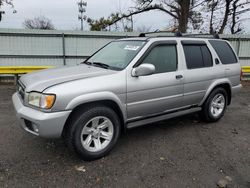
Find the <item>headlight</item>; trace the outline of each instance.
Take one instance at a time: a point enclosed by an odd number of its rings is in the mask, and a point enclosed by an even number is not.
[[[45,94],[34,92],[32,92],[28,94],[28,104],[33,106],[45,109],[50,109],[53,105],[55,101],[55,95],[51,94]]]

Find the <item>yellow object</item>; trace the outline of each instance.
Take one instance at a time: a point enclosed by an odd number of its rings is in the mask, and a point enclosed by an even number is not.
[[[55,100],[55,96],[53,95],[46,95],[45,98],[46,104],[45,108],[48,109],[50,109],[53,105]]]
[[[242,66],[242,72],[245,73],[250,73],[250,66]]]
[[[44,69],[53,68],[52,66],[0,66],[0,74],[24,74]]]

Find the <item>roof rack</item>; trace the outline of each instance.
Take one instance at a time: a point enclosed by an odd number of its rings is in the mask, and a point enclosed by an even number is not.
[[[183,34],[179,31],[174,32],[170,31],[161,31],[157,30],[152,32],[141,33],[140,32],[139,37],[146,37],[147,34],[151,34],[164,33],[171,33],[175,35],[173,36],[168,35],[167,37],[195,37],[199,36],[200,37],[204,36],[204,38],[208,38],[212,36],[212,38],[219,39],[220,39],[219,35],[218,33],[210,34]],[[160,36],[154,36],[157,37],[165,37],[162,35]]]
[[[207,39],[210,35],[211,36],[216,39],[220,39],[219,34],[217,33],[213,33],[215,34],[186,34],[182,36],[185,37],[190,37],[203,36],[207,36]]]
[[[154,32],[149,32],[141,33],[140,32],[139,37],[146,37],[147,34],[151,34],[160,33],[172,33],[174,32],[166,31],[161,31],[157,29],[158,30],[152,31]]]

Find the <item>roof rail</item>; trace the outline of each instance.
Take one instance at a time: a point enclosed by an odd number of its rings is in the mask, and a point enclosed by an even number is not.
[[[193,37],[200,36],[200,37],[204,36],[204,38],[208,38],[210,36],[212,36],[212,38],[219,39],[220,39],[219,35],[218,33],[210,34],[183,34],[179,31],[174,32],[170,31],[163,31],[155,30],[157,31],[150,32],[140,33],[139,37],[146,37],[147,34],[151,34],[164,33],[170,33],[174,34],[175,37]],[[167,37],[172,37],[168,35]],[[155,37],[159,37],[161,36],[157,36]],[[161,37],[163,37],[162,34]],[[205,37],[206,35],[207,37]]]
[[[186,34],[182,36],[185,37],[190,37],[203,36],[207,36],[207,37],[211,36],[216,39],[220,39],[219,34],[218,33],[210,34],[205,34],[201,33],[203,34]]]
[[[151,34],[160,33],[172,33],[174,32],[166,31],[161,31],[157,29],[158,30],[156,30],[152,32],[147,32],[141,33],[140,32],[139,37],[146,37],[147,34]]]

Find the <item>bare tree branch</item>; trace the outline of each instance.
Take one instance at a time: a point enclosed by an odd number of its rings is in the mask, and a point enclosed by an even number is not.
[[[50,30],[54,30],[55,28],[50,19],[47,18],[43,16],[39,16],[41,17],[37,17],[33,19],[26,19],[23,24],[26,29],[35,29]]]
[[[94,20],[90,18],[88,18],[88,22],[91,27],[91,30],[105,30],[112,25],[114,25],[120,22],[125,19],[131,18],[131,16],[137,15],[145,12],[157,10],[162,12],[174,19],[179,23],[178,27],[181,32],[186,32],[187,28],[187,25],[191,15],[189,10],[191,5],[194,5],[195,0],[153,0],[134,0],[135,4],[135,6],[131,8],[128,12],[129,13],[118,13],[112,14],[107,18],[101,18],[98,20]],[[192,19],[197,21],[194,16]]]
[[[0,22],[1,22],[3,14],[5,14],[5,12],[1,10],[2,6],[5,4],[11,6],[11,7],[13,10],[13,14],[17,12],[14,8],[14,4],[13,4],[12,0],[0,0]]]

